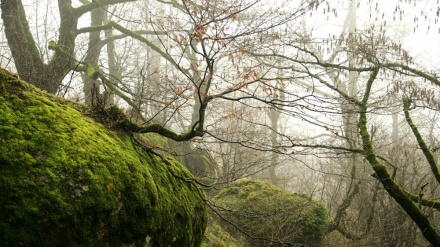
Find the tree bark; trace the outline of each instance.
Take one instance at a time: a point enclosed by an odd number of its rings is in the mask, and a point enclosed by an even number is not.
[[[94,67],[92,68],[97,68],[102,46],[100,43],[101,39],[100,38],[100,31],[94,31],[89,33],[88,51],[84,60],[88,65]],[[83,90],[85,103],[89,105],[92,101],[92,91],[94,86],[98,87],[97,82],[97,78],[88,75],[87,70],[83,75]],[[103,7],[101,8],[97,8],[91,11],[91,26],[97,26],[102,25],[105,18],[106,13]]]
[[[58,3],[61,21],[59,31],[59,39],[55,49],[54,55],[50,60],[48,64],[44,63],[30,30],[25,11],[21,0],[2,0],[1,5],[2,17],[5,28],[5,32],[18,74],[21,78],[50,93],[56,93],[61,85],[63,79],[71,69],[74,59],[74,52],[76,30],[77,26],[77,18],[74,13],[70,0],[59,0]]]
[[[5,32],[10,49],[15,62],[16,68],[18,73],[21,78],[38,86],[41,84],[42,75],[34,78],[34,74],[43,69],[43,65],[40,54],[29,28],[29,26],[21,0],[2,0],[0,5],[2,12],[1,16],[4,24]]]

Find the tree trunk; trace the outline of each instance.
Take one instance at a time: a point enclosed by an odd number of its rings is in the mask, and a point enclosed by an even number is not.
[[[112,41],[108,43],[107,44],[107,55],[109,67],[109,71],[111,78],[115,79],[116,81],[120,81],[122,77],[121,72],[121,68],[118,66],[116,56],[115,47],[115,43],[116,42]],[[108,91],[109,97],[109,104],[116,104],[114,95],[112,91]],[[104,23],[110,21],[109,18],[108,6],[107,6],[103,8],[106,12],[104,15]],[[114,35],[113,34],[112,29],[105,31],[105,38],[109,38]]]
[[[84,60],[88,65],[94,68],[98,68],[98,62],[102,47],[100,43],[101,39],[100,38],[100,31],[89,32],[88,52]],[[86,104],[90,105],[92,101],[92,91],[95,85],[97,88],[98,86],[96,78],[90,77],[86,71],[83,75],[83,83],[84,100]],[[106,13],[104,8],[98,8],[91,11],[91,26],[95,26],[102,25],[105,18]]]
[[[5,32],[12,54],[18,74],[21,78],[50,93],[56,93],[61,85],[63,79],[67,74],[71,70],[74,56],[74,46],[77,23],[77,19],[72,8],[70,0],[59,0],[58,3],[61,21],[59,31],[59,39],[55,49],[54,55],[51,59],[48,64],[44,63],[30,30],[25,11],[21,0],[3,0],[0,5],[2,12],[1,16],[5,27]]]

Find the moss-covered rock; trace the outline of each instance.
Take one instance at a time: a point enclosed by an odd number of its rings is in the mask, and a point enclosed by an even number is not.
[[[213,213],[211,213],[209,219],[207,227],[202,242],[201,247],[246,247],[246,240],[243,235],[236,232],[232,235],[228,232],[224,226],[224,221],[222,225],[222,220]]]
[[[296,245],[314,246],[319,245],[324,233],[327,216],[326,208],[322,205],[302,195],[295,194],[288,192],[268,183],[250,180],[242,180],[232,184],[224,189],[214,198],[214,202],[219,206],[223,217],[250,235],[252,237],[247,236],[248,246],[298,246]],[[223,224],[231,233],[238,231],[227,224]]]
[[[0,244],[4,246],[199,246],[201,242],[207,219],[207,213],[202,196],[194,186],[173,176],[168,169],[172,169],[175,174],[190,177],[190,173],[179,162],[169,159],[170,168],[158,157],[147,153],[135,144],[126,133],[111,130],[89,118],[84,116],[85,107],[45,93],[22,81],[5,70],[0,70]]]
[[[184,165],[193,175],[197,179],[201,182],[205,184],[211,184],[215,182],[216,173],[216,169],[217,165],[215,160],[207,150],[198,147],[194,147],[190,141],[182,142],[178,142],[171,139],[164,139],[159,135],[155,133],[148,133],[143,135],[147,142],[151,142],[154,143],[155,147],[160,150],[167,150],[167,153],[165,155],[169,156],[175,159]]]

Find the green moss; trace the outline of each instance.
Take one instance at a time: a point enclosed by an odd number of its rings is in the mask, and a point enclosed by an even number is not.
[[[86,73],[87,71],[87,77],[91,79],[96,80],[99,78],[100,73],[99,69],[96,68],[90,65],[88,65],[87,69]]]
[[[205,184],[209,184],[213,183],[216,175],[215,167],[217,166],[215,161],[207,150],[199,148],[193,146],[191,142],[187,141],[183,142],[179,142],[169,139],[164,139],[159,135],[155,133],[147,133],[143,134],[143,138],[155,148],[159,150],[168,150],[170,151],[164,154],[177,160],[185,166],[191,173],[196,178],[201,182]]]
[[[130,120],[125,112],[116,106],[113,105],[109,107],[105,107],[105,105],[98,105],[94,106],[90,115],[98,122],[111,129],[123,131],[129,133],[138,132],[141,128],[140,126]],[[157,139],[166,139],[161,137]]]
[[[245,239],[243,235],[237,232],[233,234],[228,233],[222,225],[221,220],[214,215],[210,215],[209,220],[205,234],[203,238],[202,247],[242,247],[246,246]]]
[[[305,244],[309,246],[319,245],[324,233],[324,229],[327,218],[326,208],[322,205],[313,201],[305,196],[288,192],[268,183],[249,180],[241,180],[222,190],[214,199],[217,204],[229,210],[222,216],[235,224],[253,237],[269,239],[273,241],[271,246],[283,246],[288,243],[292,244],[295,243]],[[253,246],[268,246],[270,242],[248,238],[249,244]],[[235,231],[231,227],[230,231]]]
[[[127,134],[110,130],[90,118],[84,117],[81,111],[84,107],[44,93],[27,84],[1,69],[0,78],[0,240],[3,246],[120,246],[124,244],[140,244],[148,240],[152,246],[196,246],[200,244],[206,224],[207,218],[204,202],[194,187],[187,183],[174,177],[169,173],[165,164],[158,158],[147,154],[133,143]],[[190,176],[189,172],[178,162],[172,162],[172,168],[176,173]]]
[[[56,42],[52,40],[50,42],[49,40],[48,48],[51,50],[55,50],[57,47],[58,46]]]

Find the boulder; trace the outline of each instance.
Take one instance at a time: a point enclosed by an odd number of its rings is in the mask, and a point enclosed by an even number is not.
[[[246,238],[249,246],[319,246],[324,233],[327,220],[327,210],[323,205],[303,195],[289,192],[273,185],[265,182],[250,180],[240,180],[223,189],[219,193],[214,199],[222,218],[231,223],[223,223],[223,226],[238,239],[242,236]],[[237,235],[237,231],[236,227],[241,230],[244,234]]]
[[[191,183],[178,177],[191,177],[190,172],[177,161],[169,157],[165,163],[159,156],[147,152],[133,140],[131,134],[120,130],[110,128],[94,120],[92,111],[86,106],[48,94],[28,84],[5,70],[0,69],[0,243],[4,246],[200,246],[207,221],[207,213],[204,201],[204,194]]]

